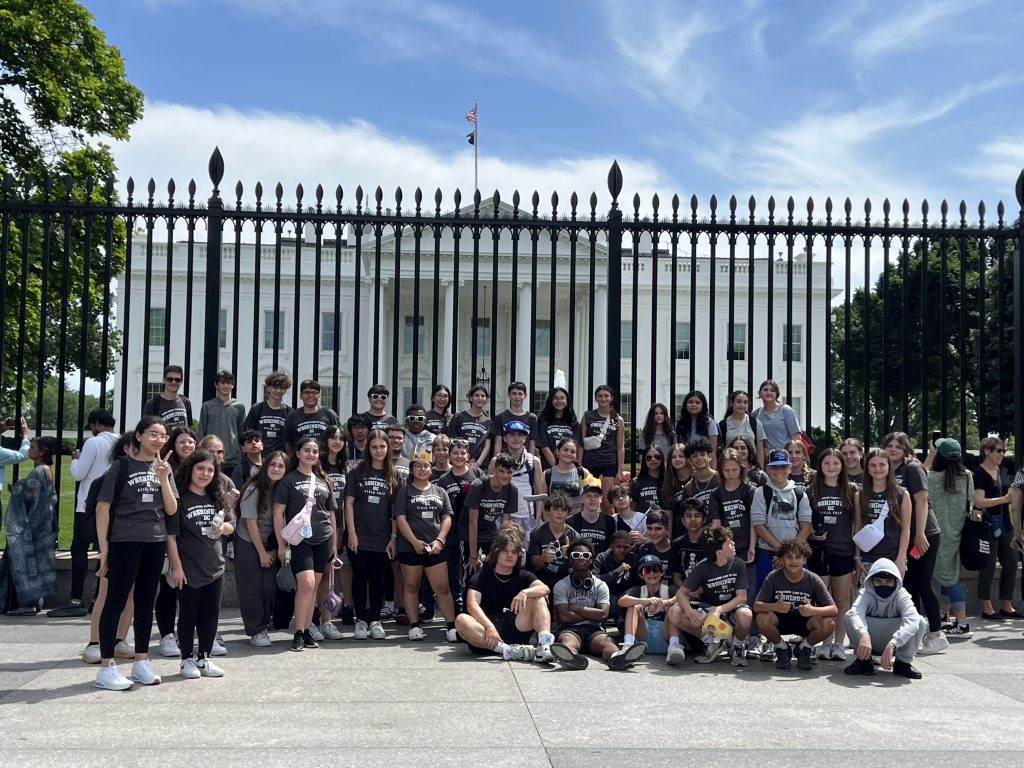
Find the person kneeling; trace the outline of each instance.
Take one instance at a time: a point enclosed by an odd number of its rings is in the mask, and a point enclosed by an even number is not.
[[[856,656],[856,660],[843,671],[850,675],[875,675],[872,654],[879,654],[882,668],[910,679],[919,679],[923,676],[912,664],[929,628],[927,620],[918,613],[910,593],[904,588],[897,566],[890,559],[880,558],[874,562],[851,608],[845,615],[846,628]]]
[[[732,666],[747,666],[746,640],[752,621],[752,614],[747,604],[747,590],[746,567],[743,561],[737,557],[731,530],[727,528],[704,526],[701,536],[707,558],[696,565],[684,581],[675,606],[669,611],[669,617],[685,632],[701,639],[706,644],[705,652],[695,660],[704,664],[714,662],[728,641],[714,631],[712,624],[724,625],[726,636],[732,628]],[[698,609],[691,603],[698,600]]]
[[[588,665],[586,657],[580,654],[591,654],[605,660],[611,669],[625,669],[643,656],[647,646],[640,642],[621,653],[602,627],[602,623],[608,616],[610,605],[609,586],[590,571],[594,556],[593,545],[587,539],[577,539],[570,543],[567,552],[571,568],[569,575],[557,582],[554,588],[554,608],[560,625],[556,643],[550,647],[556,662],[565,667],[573,669],[585,669]]]
[[[620,650],[612,655],[625,654],[638,640],[646,645],[646,651],[655,654],[665,654],[667,663],[671,665],[681,664],[685,659],[685,652],[679,640],[680,630],[668,616],[669,609],[676,604],[677,588],[662,582],[663,566],[659,558],[653,555],[646,555],[639,562],[638,569],[643,582],[641,586],[631,588],[619,598],[619,606],[625,611],[624,640]]]
[[[478,654],[497,653],[506,660],[527,661],[552,659],[550,647],[555,638],[550,631],[550,615],[546,600],[550,589],[531,572],[523,568],[523,533],[516,525],[508,525],[501,528],[494,540],[484,566],[470,579],[467,591],[466,612],[457,616],[455,624],[458,634],[469,646],[471,651]],[[529,644],[533,631],[538,634],[539,650]]]
[[[838,610],[823,580],[816,574],[803,568],[812,552],[808,543],[798,539],[786,539],[780,543],[775,555],[782,563],[782,567],[769,572],[754,602],[758,628],[775,647],[776,669],[790,669],[792,652],[789,644],[781,635],[796,635],[802,638],[797,650],[797,667],[802,670],[810,670],[812,666],[813,646],[832,635]]]

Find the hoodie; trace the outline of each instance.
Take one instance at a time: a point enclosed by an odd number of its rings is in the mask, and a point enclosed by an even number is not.
[[[788,481],[782,489],[771,482],[755,491],[751,507],[751,522],[753,526],[764,525],[779,542],[797,537],[802,522],[811,522],[812,514],[807,494],[803,493],[798,502],[795,483]],[[766,552],[773,552],[775,548],[759,538],[757,545],[759,550]],[[771,504],[765,500],[769,490],[771,494]]]
[[[890,640],[900,648],[918,632],[920,619],[912,598],[907,590],[903,588],[903,582],[898,569],[894,562],[885,558],[880,558],[873,563],[849,613],[851,626],[861,633],[869,633],[868,622],[871,618],[902,618],[900,626]],[[892,595],[884,599],[875,594],[872,578],[881,573],[892,575],[896,581],[896,587]]]

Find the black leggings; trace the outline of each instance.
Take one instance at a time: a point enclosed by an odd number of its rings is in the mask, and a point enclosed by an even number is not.
[[[175,615],[178,603],[178,590],[170,586],[166,579],[161,579],[155,605],[155,615],[158,628],[161,638],[174,632],[175,624]]]
[[[223,575],[211,583],[198,588],[186,586],[179,590],[178,602],[179,606],[178,629],[179,646],[182,660],[193,656],[193,636],[198,632],[198,658],[208,657],[211,653],[218,626],[223,580]]]
[[[155,597],[162,570],[166,547],[164,542],[109,542],[107,557],[107,569],[108,592],[100,618],[99,629],[101,656],[106,659],[113,658],[118,621],[126,605],[129,593],[134,585],[134,636],[136,653],[148,653],[152,627]]]
[[[930,632],[938,632],[941,628],[941,616],[938,599],[932,587],[932,583],[936,560],[939,550],[940,534],[936,533],[926,537],[928,542],[928,551],[919,558],[913,558],[908,555],[906,575],[904,581],[904,585],[911,595],[919,611],[927,618]]]
[[[368,623],[379,620],[384,600],[384,577],[391,569],[389,555],[385,552],[372,552],[361,549],[357,552],[349,552],[353,574],[353,605],[357,618]]]

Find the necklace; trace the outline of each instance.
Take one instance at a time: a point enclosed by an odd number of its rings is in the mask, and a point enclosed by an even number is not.
[[[702,486],[701,482],[697,477],[695,473],[692,478],[695,488],[699,492],[705,491],[709,488],[710,484],[714,478],[714,474],[711,475],[706,482]]]
[[[493,574],[498,581],[502,583],[508,583],[512,577],[514,573],[511,573],[503,579],[495,570]]]

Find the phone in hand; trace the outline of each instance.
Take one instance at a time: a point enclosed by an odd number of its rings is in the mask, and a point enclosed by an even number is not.
[[[909,554],[913,559],[918,559],[924,554],[919,547],[916,545],[911,548]]]
[[[942,434],[940,430],[936,430],[931,432],[931,441],[933,445],[941,438]]]

